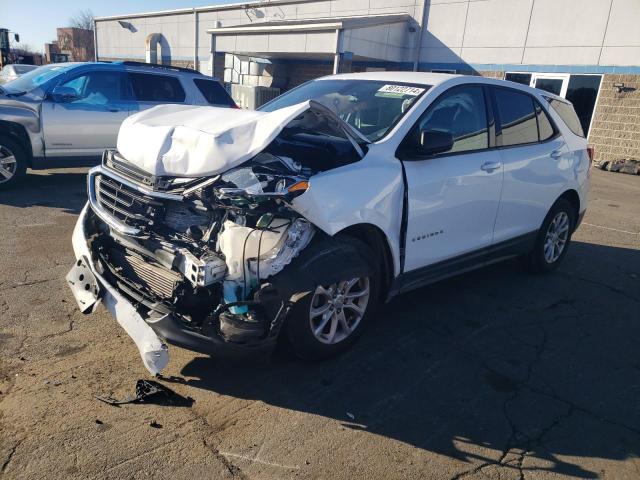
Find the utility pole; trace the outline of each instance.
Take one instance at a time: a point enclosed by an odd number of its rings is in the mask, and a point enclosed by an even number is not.
[[[8,63],[8,59],[10,50],[9,39],[9,30],[4,28],[0,28],[0,68],[2,68]]]

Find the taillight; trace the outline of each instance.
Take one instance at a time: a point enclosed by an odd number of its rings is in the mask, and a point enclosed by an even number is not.
[[[594,161],[595,155],[595,147],[592,145],[588,145],[587,148],[587,153],[590,161],[590,165],[592,165]]]

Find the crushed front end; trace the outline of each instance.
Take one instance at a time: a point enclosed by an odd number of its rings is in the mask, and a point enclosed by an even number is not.
[[[101,165],[91,170],[88,176],[89,203],[82,213],[74,234],[74,248],[78,261],[67,278],[83,313],[91,313],[100,299],[135,341],[148,369],[156,375],[168,362],[163,341],[203,353],[228,354],[272,348],[289,309],[289,300],[269,281],[288,265],[311,241],[316,231],[315,227],[291,208],[290,202],[308,188],[308,179],[313,172],[289,158],[262,152],[248,162],[219,175],[204,178],[158,177],[149,174],[128,162],[115,151],[106,151]]]

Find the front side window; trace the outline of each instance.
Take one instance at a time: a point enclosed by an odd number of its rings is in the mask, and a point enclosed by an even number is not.
[[[454,88],[437,99],[418,123],[419,131],[434,131],[452,134],[454,140],[453,147],[447,153],[457,153],[488,148],[489,135],[488,130],[485,99],[482,86],[463,86]]]
[[[133,90],[135,97],[138,101],[142,101],[166,103],[180,103],[185,101],[185,93],[178,79],[172,76],[141,73],[129,73]]]
[[[270,112],[311,100],[317,101],[328,108],[372,142],[382,139],[413,106],[416,101],[431,87],[427,85],[367,80],[317,80],[309,82],[284,94],[261,107],[261,111]]]
[[[127,98],[127,90],[126,77],[123,73],[114,71],[94,71],[74,78],[60,85],[75,90],[77,98],[72,103],[78,103],[98,105],[104,105],[109,103],[122,101]]]
[[[493,88],[495,96],[498,117],[501,125],[501,130],[502,146],[511,146],[539,142],[538,130],[533,98],[528,94],[505,88]]]

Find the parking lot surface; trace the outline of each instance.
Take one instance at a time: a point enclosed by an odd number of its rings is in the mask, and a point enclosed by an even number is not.
[[[640,177],[594,171],[590,207],[562,267],[552,275],[530,276],[513,260],[400,296],[384,307],[356,347],[338,358],[318,364],[302,363],[281,352],[270,361],[228,362],[172,347],[168,374],[177,378],[162,382],[183,398],[183,402],[110,406],[95,400],[94,395],[131,396],[137,379],[148,377],[133,343],[103,308],[90,317],[79,313],[64,278],[74,259],[70,241],[72,228],[85,199],[85,169],[33,173],[21,188],[0,195],[0,476],[4,478],[152,478],[279,479],[304,478],[369,479],[583,478],[640,479]]]

